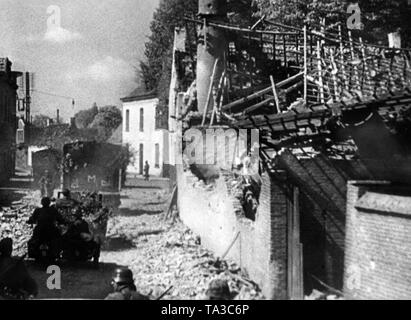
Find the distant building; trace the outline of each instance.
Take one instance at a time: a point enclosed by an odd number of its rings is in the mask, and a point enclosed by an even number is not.
[[[127,171],[128,175],[143,175],[145,161],[148,161],[150,168],[150,175],[157,176],[164,176],[164,160],[167,153],[165,148],[168,144],[166,140],[166,130],[156,128],[156,111],[159,101],[155,91],[148,92],[142,88],[138,88],[128,96],[122,99],[123,105],[123,111],[122,140],[124,145],[129,145],[134,156],[134,158]]]
[[[122,140],[123,136],[122,138],[123,130],[122,125],[121,125],[116,129],[114,130],[111,136],[107,141],[107,143],[117,145],[123,145]]]
[[[39,127],[31,126],[30,131],[30,135],[28,139],[22,143],[19,144],[16,152],[16,167],[21,171],[31,172],[33,168],[33,155],[34,153],[46,150],[54,150],[62,153],[64,145],[76,141],[94,141],[98,133],[97,129],[78,129],[75,125],[73,120],[70,124],[55,124],[51,123],[45,127]],[[19,127],[22,125],[21,120],[19,120]]]
[[[1,135],[0,144],[0,183],[4,183],[6,181],[14,174],[15,158],[17,123],[16,113],[17,103],[17,91],[18,87],[17,82],[18,77],[23,75],[19,72],[15,72],[11,70],[12,63],[6,58],[0,58],[0,137]]]

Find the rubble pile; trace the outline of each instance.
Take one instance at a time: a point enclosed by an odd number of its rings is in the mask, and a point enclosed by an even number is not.
[[[159,296],[173,285],[173,287],[164,299],[181,300],[203,299],[206,290],[211,280],[218,278],[228,280],[234,299],[246,299],[257,300],[264,299],[257,286],[249,280],[241,271],[239,266],[235,263],[227,261],[220,261],[210,252],[201,246],[201,240],[180,223],[170,224],[164,221],[161,215],[145,215],[137,217],[131,224],[131,218],[125,222],[123,217],[111,223],[110,236],[124,237],[134,242],[136,248],[137,256],[133,257],[128,263],[136,277],[136,283],[141,293],[150,294],[155,298]]]
[[[0,208],[0,239],[7,237],[13,238],[13,254],[17,256],[23,256],[27,250],[27,244],[32,234],[32,228],[27,222],[31,214],[38,205],[38,198],[34,192],[28,192],[21,200],[13,201],[10,206],[7,206]]]
[[[341,296],[334,293],[328,293],[319,291],[314,289],[312,293],[308,296],[305,296],[305,300],[343,300],[345,299]]]

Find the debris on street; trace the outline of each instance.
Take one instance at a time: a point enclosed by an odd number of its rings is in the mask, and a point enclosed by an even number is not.
[[[103,260],[110,261],[114,260],[119,264],[127,265],[134,272],[138,289],[144,294],[149,294],[155,297],[159,296],[171,286],[173,287],[164,299],[182,300],[191,299],[202,299],[210,281],[217,278],[227,280],[236,299],[262,299],[263,297],[258,287],[242,272],[237,264],[229,261],[221,261],[209,251],[200,245],[201,240],[188,229],[179,221],[173,224],[164,220],[163,213],[152,214],[148,213],[138,216],[119,216],[110,219],[107,237],[109,242],[114,239],[121,239],[124,245],[128,242],[128,248],[123,251],[107,251],[103,253]],[[152,194],[153,202],[158,198],[158,194]],[[150,206],[144,205],[145,210],[149,210]],[[168,204],[160,199],[164,203],[163,208]],[[152,210],[157,207],[152,205]]]
[[[32,233],[32,228],[27,222],[35,208],[39,206],[39,197],[38,192],[33,192],[25,192],[21,200],[11,202],[11,205],[0,208],[0,239],[7,237],[12,238],[14,246],[13,251],[16,256],[23,256],[27,251],[27,245]]]

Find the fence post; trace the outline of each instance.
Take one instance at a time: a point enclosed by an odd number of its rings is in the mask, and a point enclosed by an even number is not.
[[[319,39],[317,42],[317,64],[319,76],[319,84],[318,82],[320,97],[320,102],[323,103],[325,102],[324,92],[324,88],[322,71],[322,67],[321,50],[321,45]]]

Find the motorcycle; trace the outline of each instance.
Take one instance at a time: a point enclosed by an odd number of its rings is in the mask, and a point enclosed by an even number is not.
[[[43,264],[50,264],[62,260],[70,262],[85,262],[92,261],[94,266],[98,268],[101,247],[100,242],[95,240],[90,234],[81,234],[80,237],[72,234],[66,230],[59,239],[49,240],[39,239],[33,238],[28,241],[28,257]]]
[[[95,267],[98,267],[101,248],[100,242],[94,240],[94,238],[89,234],[83,234],[78,237],[73,237],[67,234],[63,236],[63,240],[62,259],[73,262],[86,262],[91,261]]]
[[[28,257],[38,262],[48,264],[52,263],[60,259],[61,255],[61,250],[57,244],[58,243],[57,239],[52,240],[50,239],[39,239],[31,238],[28,243]]]

